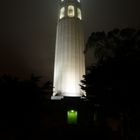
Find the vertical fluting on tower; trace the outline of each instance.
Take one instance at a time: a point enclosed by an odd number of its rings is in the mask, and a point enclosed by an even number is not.
[[[84,35],[83,31],[82,18],[80,2],[79,0],[61,0],[60,3],[59,16],[57,26],[55,53],[54,74],[54,91],[53,96],[59,94],[62,96],[78,97],[83,95],[81,94],[83,94],[80,88],[80,82],[82,78],[82,77],[85,73],[85,66],[84,47]]]

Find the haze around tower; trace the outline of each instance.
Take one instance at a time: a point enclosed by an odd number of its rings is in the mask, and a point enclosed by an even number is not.
[[[19,76],[20,77],[28,77],[32,73],[40,75],[45,79],[53,80],[54,56],[55,41],[56,33],[57,14],[58,7],[57,9],[58,0],[11,0],[2,0],[1,5],[1,10],[0,14],[1,18],[0,27],[0,74],[7,73]],[[131,27],[136,28],[140,28],[140,7],[139,9],[140,1],[138,0],[105,0],[107,1],[99,0],[81,0],[83,11],[84,24],[85,34],[85,42],[90,34],[94,31],[99,31],[103,30],[107,31],[117,27],[118,28]],[[90,57],[87,62],[91,61]]]

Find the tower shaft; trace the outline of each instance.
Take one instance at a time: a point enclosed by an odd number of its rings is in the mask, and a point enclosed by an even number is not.
[[[83,50],[84,52],[84,36],[81,15],[78,14],[80,9],[80,5],[79,1],[75,0],[65,0],[61,2],[60,11],[60,16],[57,25],[56,43],[55,50],[55,55],[54,76],[54,91],[53,95],[54,97],[57,93],[63,96],[77,97],[82,96],[82,93],[80,87],[80,82],[82,78],[82,77],[85,73],[85,60]]]

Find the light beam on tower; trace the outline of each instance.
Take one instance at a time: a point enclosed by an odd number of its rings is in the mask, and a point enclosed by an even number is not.
[[[82,77],[85,73],[85,66],[84,47],[84,37],[82,19],[82,14],[80,0],[60,0],[59,10],[59,14],[57,26],[55,53],[54,74],[54,84],[53,82],[54,90],[52,98],[58,94],[62,96],[73,97],[81,97],[84,93],[81,91],[80,86],[80,82],[82,79]]]

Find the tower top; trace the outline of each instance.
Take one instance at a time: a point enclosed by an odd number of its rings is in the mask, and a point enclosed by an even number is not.
[[[80,1],[81,0],[60,0],[60,7],[58,20],[61,20],[67,18],[76,18],[80,20],[82,20],[81,6]]]
[[[61,0],[59,1],[60,3],[60,7],[65,6],[71,4],[77,7],[80,7],[80,3],[81,5],[80,0]]]
[[[62,2],[79,2],[80,4],[80,0],[59,0]]]

